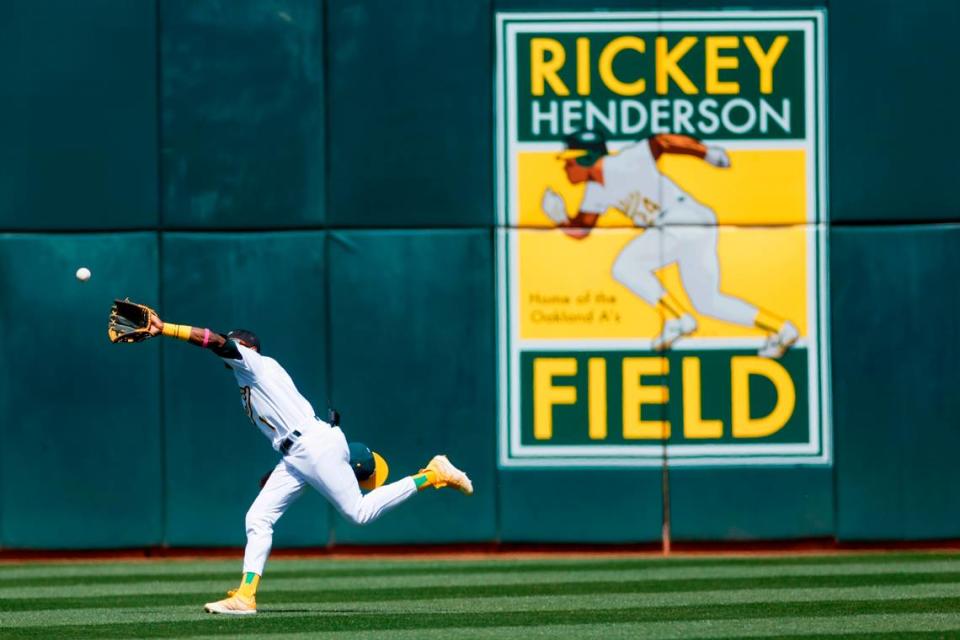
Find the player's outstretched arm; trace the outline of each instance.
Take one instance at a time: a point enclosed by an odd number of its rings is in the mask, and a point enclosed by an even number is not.
[[[149,330],[152,336],[163,335],[179,339],[210,350],[219,356],[239,358],[240,354],[234,342],[229,340],[225,336],[207,328],[195,327],[187,325],[180,325],[169,323],[164,323],[155,313],[150,319]]]
[[[679,134],[659,134],[649,137],[649,145],[654,158],[657,159],[664,154],[690,155],[704,160],[714,166],[722,168],[730,167],[730,160],[725,150],[717,146],[708,146],[690,136]]]

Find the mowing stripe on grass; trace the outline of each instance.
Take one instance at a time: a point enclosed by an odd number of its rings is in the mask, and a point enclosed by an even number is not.
[[[915,563],[960,560],[960,553],[914,553],[899,554],[858,554],[791,557],[740,557],[704,556],[663,558],[657,557],[631,557],[522,559],[493,555],[489,558],[474,560],[445,559],[439,560],[424,560],[368,559],[350,560],[325,558],[275,559],[269,563],[270,574],[325,575],[380,575],[388,573],[416,573],[515,572],[536,569],[546,571],[566,571],[572,568],[587,570],[619,570],[634,568],[674,566],[697,567],[728,566],[771,566],[874,564],[899,564],[907,561]],[[90,578],[104,576],[186,576],[198,574],[237,574],[243,557],[239,554],[236,559],[222,560],[150,560],[134,562],[93,563],[89,561],[58,563],[0,564],[0,584],[8,580],[77,577]]]
[[[936,562],[906,562],[898,564],[874,564],[862,563],[839,566],[832,565],[683,567],[679,566],[627,570],[616,572],[594,570],[563,573],[538,571],[505,574],[494,572],[443,575],[443,585],[453,587],[480,585],[517,585],[562,582],[566,583],[587,582],[660,581],[713,578],[750,578],[804,576],[833,576],[854,573],[861,575],[878,575],[920,572],[931,574],[960,572],[960,561],[940,561]],[[275,591],[292,591],[321,587],[325,590],[402,589],[435,586],[440,579],[434,575],[394,575],[320,578],[270,578],[268,573],[263,583]],[[219,578],[182,582],[158,582],[150,580],[144,582],[96,584],[87,585],[73,596],[96,597],[147,594],[194,593],[215,593],[233,585]],[[28,587],[0,587],[0,600],[62,597],[65,584],[59,583],[54,585]]]
[[[844,566],[848,572],[867,564],[871,566],[893,566],[889,563],[871,561],[837,565],[824,562],[781,565],[775,562],[763,564],[715,561],[711,563],[674,563],[668,560],[640,563],[612,561],[576,562],[545,564],[538,562],[491,562],[466,565],[409,562],[401,565],[395,564],[384,567],[370,561],[352,568],[333,568],[322,566],[300,567],[296,565],[270,565],[267,570],[270,578],[348,578],[352,580],[360,577],[445,575],[450,574],[461,576],[473,574],[525,574],[535,570],[542,573],[564,573],[590,571],[621,572],[630,569],[654,569],[666,571],[709,569],[723,566],[728,570],[762,568],[772,574],[778,573],[777,566],[793,567]],[[87,574],[73,572],[49,575],[24,575],[11,579],[0,570],[0,587],[26,587],[58,585],[126,584],[146,581],[163,582],[175,582],[223,580],[234,581],[238,575],[237,565],[233,564],[228,568],[172,573],[154,570],[165,567],[141,566],[138,573],[133,566],[112,574]],[[910,563],[938,567],[944,563],[955,563],[960,572],[960,557],[933,561],[926,559]]]
[[[860,587],[840,589],[806,589],[784,590],[773,593],[764,589],[751,590],[632,594],[597,594],[552,596],[510,596],[479,599],[465,598],[436,601],[427,598],[379,602],[318,603],[282,602],[261,605],[260,616],[309,617],[320,614],[375,613],[386,615],[417,613],[453,613],[542,612],[589,608],[605,609],[659,607],[696,607],[731,604],[764,606],[771,602],[796,603],[853,601],[866,602],[913,599],[960,598],[960,584],[904,587]],[[150,606],[109,610],[81,609],[61,609],[53,611],[32,611],[2,614],[3,628],[50,627],[66,625],[94,625],[136,622],[147,624],[195,620],[201,615],[201,604],[165,608]]]
[[[147,626],[140,622],[93,625],[70,625],[55,627],[55,637],[62,639],[95,637],[99,638],[138,637],[171,638],[194,635],[200,630],[206,635],[236,637],[241,631],[258,635],[290,631],[294,628],[308,626],[311,631],[380,631],[383,638],[397,629],[416,629],[422,633],[430,630],[470,627],[539,627],[546,620],[558,625],[579,625],[617,623],[648,623],[665,621],[728,620],[743,621],[789,617],[838,618],[838,624],[853,616],[868,614],[927,614],[938,616],[960,609],[960,598],[938,598],[885,601],[857,601],[793,603],[767,603],[762,606],[750,605],[711,605],[692,607],[653,607],[606,609],[568,609],[544,613],[539,611],[503,611],[492,613],[417,613],[384,615],[378,613],[327,612],[304,618],[287,615],[265,615],[239,619],[226,619],[222,616],[206,616],[194,620],[151,624]],[[49,627],[35,628],[38,633],[48,633]],[[21,635],[30,629],[19,629]]]
[[[439,601],[462,598],[482,598],[592,594],[696,592],[713,590],[762,589],[774,592],[784,589],[819,588],[844,588],[863,586],[898,586],[908,588],[912,585],[960,583],[960,574],[881,574],[864,576],[858,575],[780,577],[664,581],[548,582],[509,586],[499,585],[482,585],[453,587],[437,585],[416,588],[418,598]],[[204,594],[186,593],[164,594],[149,593],[137,595],[90,597],[76,596],[76,589],[59,596],[44,598],[0,600],[0,611],[32,611],[91,608],[107,609],[140,607],[148,604],[154,607],[185,605],[195,606],[199,602],[221,597],[222,590]],[[409,599],[409,591],[405,589],[326,590],[317,587],[282,591],[267,585],[260,593],[261,604],[279,601],[306,603],[384,602]]]
[[[581,640],[585,638],[602,638],[606,640],[633,640],[640,638],[651,640],[717,640],[753,637],[779,638],[783,640],[790,638],[833,637],[851,640],[873,638],[942,638],[944,633],[960,631],[960,614],[914,614],[886,615],[853,615],[844,619],[795,617],[749,620],[587,624],[570,627],[552,624],[535,627],[511,627],[507,626],[450,628],[438,630],[394,630],[389,633],[390,640],[426,640],[458,638],[481,640],[501,640],[505,638],[520,638],[558,640]],[[383,631],[325,632],[319,635],[324,640],[383,640]],[[257,635],[264,640],[308,640],[319,637],[317,632],[298,632]],[[221,640],[222,636],[214,635],[185,636],[184,640]]]

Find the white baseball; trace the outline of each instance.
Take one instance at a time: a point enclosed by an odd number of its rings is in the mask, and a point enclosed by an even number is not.
[[[90,270],[86,267],[80,267],[76,272],[76,277],[79,281],[83,282],[88,281],[92,274]]]

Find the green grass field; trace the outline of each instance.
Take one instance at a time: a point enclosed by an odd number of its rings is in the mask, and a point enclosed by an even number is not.
[[[0,565],[0,638],[397,638],[414,640],[485,638],[664,638],[825,637],[860,638],[923,638],[960,637],[960,554],[916,553],[786,557],[732,557],[551,559],[391,560],[277,559],[270,562],[258,595],[259,615],[234,619],[202,613],[203,602],[219,598],[239,580],[239,561],[37,562]]]

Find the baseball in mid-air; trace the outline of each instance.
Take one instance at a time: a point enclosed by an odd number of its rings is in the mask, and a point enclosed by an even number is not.
[[[90,279],[92,274],[90,270],[86,267],[80,267],[76,272],[76,277],[79,281],[84,282]]]

